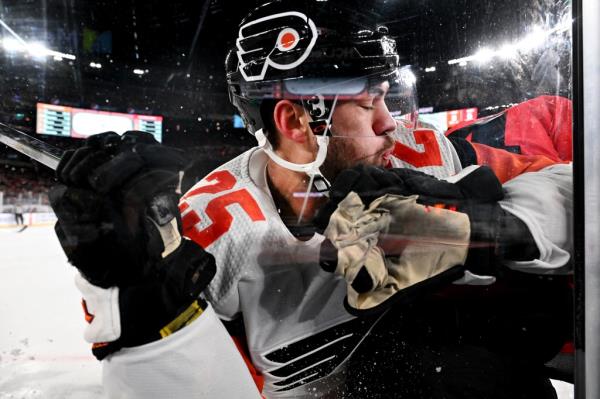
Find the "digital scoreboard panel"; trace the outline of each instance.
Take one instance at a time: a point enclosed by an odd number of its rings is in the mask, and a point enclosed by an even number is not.
[[[462,109],[446,111],[435,113],[419,113],[419,121],[427,123],[434,126],[438,131],[444,132],[453,127],[459,124],[476,120],[478,115],[478,108],[465,108],[467,109]]]
[[[102,132],[111,131],[121,134],[129,130],[138,130],[150,133],[160,142],[162,141],[162,127],[163,117],[159,116],[119,113],[69,107],[42,103],[37,103],[37,116],[36,133],[73,138],[85,138]]]

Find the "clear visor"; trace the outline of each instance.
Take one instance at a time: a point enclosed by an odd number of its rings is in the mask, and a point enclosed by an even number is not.
[[[418,101],[416,87],[416,77],[408,66],[397,70],[395,76],[389,80],[390,84],[390,88],[385,98],[386,105],[392,117],[396,121],[397,131],[401,132],[412,131],[417,127],[418,117]]]
[[[378,116],[392,118],[396,123],[398,131],[402,132],[415,130],[417,124],[418,112],[418,105],[416,87],[416,77],[408,66],[383,73],[351,78],[320,78],[292,80],[283,82],[282,93],[284,98],[300,100],[308,100],[308,104],[312,107],[313,114],[324,119],[332,114],[335,106],[345,101],[352,101],[365,106],[373,106],[379,111]],[[341,136],[346,135],[334,128],[331,130]]]

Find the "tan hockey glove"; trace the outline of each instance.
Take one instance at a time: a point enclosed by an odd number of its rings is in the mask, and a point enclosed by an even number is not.
[[[348,284],[347,303],[349,310],[373,310],[394,297],[394,301],[402,298],[401,291],[407,294],[423,285],[442,280],[451,281],[461,276],[469,248],[470,224],[467,214],[417,204],[417,196],[384,195],[374,200],[367,208],[356,193],[350,192],[331,216],[325,235],[337,250],[337,259],[336,273],[344,276]]]

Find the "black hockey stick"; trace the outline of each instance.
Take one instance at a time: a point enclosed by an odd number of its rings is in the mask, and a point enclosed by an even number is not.
[[[28,135],[12,127],[0,122],[0,142],[5,144],[13,149],[22,153],[32,159],[39,162],[48,167],[54,170],[56,170],[60,160],[63,155],[64,151],[60,149],[35,138]]]

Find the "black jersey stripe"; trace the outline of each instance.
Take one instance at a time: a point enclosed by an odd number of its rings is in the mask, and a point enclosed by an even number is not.
[[[265,355],[267,359],[281,364],[281,366],[265,372],[280,380],[272,384],[275,387],[281,387],[277,391],[287,391],[324,377],[335,371],[351,354],[360,344],[378,320],[380,315],[354,319],[337,325],[306,338],[284,346]]]

